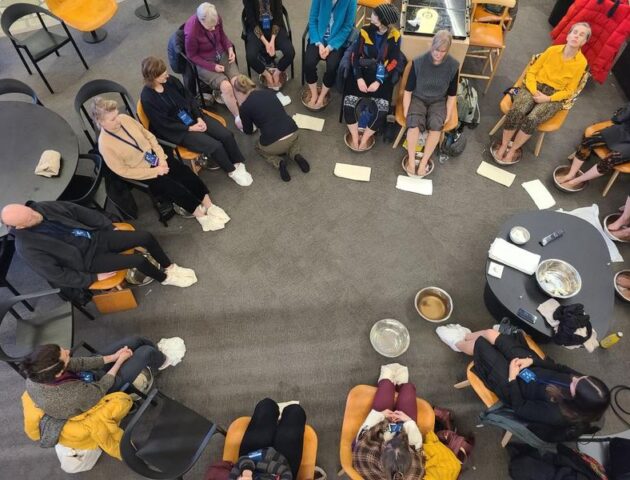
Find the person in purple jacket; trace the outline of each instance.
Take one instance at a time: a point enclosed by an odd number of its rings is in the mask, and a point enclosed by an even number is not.
[[[197,65],[200,79],[214,90],[220,90],[226,106],[234,116],[237,127],[242,130],[242,126],[231,80],[239,74],[234,45],[228,38],[224,31],[222,20],[213,4],[205,2],[199,5],[195,14],[188,19],[184,26],[185,46],[185,52],[189,59]]]

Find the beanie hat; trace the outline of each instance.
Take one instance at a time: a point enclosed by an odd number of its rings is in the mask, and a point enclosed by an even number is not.
[[[400,13],[397,7],[389,3],[383,3],[374,8],[374,12],[378,18],[381,23],[386,26],[389,26],[393,24],[397,27],[399,23]]]

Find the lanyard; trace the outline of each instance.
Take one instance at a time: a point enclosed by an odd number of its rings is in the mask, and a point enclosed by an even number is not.
[[[133,142],[133,143],[127,140],[126,140],[110,131],[106,130],[106,132],[120,141],[138,150],[139,151],[144,153],[142,149],[140,147],[138,143],[132,135],[127,131],[125,127],[121,125],[122,129]]]

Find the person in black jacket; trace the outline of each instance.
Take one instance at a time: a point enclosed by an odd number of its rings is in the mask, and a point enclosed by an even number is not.
[[[161,59],[151,56],[142,60],[142,73],[145,85],[141,93],[141,101],[143,109],[149,120],[149,129],[157,136],[195,152],[203,153],[213,158],[222,169],[240,186],[249,186],[253,181],[244,164],[245,160],[232,133],[219,122],[202,111],[193,96],[186,90],[178,79],[169,76],[165,62]]]
[[[258,403],[241,442],[239,450],[239,458],[229,474],[229,480],[249,480],[253,478],[272,478],[282,480],[291,480],[296,479],[301,462],[306,421],[306,415],[302,407],[297,404],[291,404],[285,407],[281,412],[278,404],[271,399],[265,398]]]
[[[284,25],[282,0],[243,0],[245,16],[247,38],[246,43],[246,51],[247,61],[253,70],[264,77],[268,87],[277,90],[281,87],[281,76],[291,64],[295,55],[295,51]],[[277,51],[282,51],[282,58],[277,62],[276,67],[268,69],[263,61],[264,59],[269,64],[274,62]]]
[[[117,231],[110,219],[98,211],[64,201],[30,202],[26,205],[8,204],[2,210],[0,216],[4,224],[10,227],[10,233],[14,235],[16,252],[34,271],[56,287],[87,289],[93,283],[113,276],[119,270],[134,268],[165,285],[188,287],[197,281],[194,270],[177,266],[169,258],[151,233],[142,231]],[[144,247],[160,266],[156,267],[139,253],[127,254],[121,253],[136,247]]]
[[[474,357],[473,371],[484,383],[487,388],[496,394],[503,403],[511,407],[517,416],[528,423],[528,428],[542,440],[553,442],[575,439],[584,433],[593,433],[593,423],[600,419],[610,404],[610,392],[605,383],[596,377],[584,375],[568,367],[558,364],[548,357],[542,358],[529,347],[522,331],[511,334],[502,334],[492,328],[473,333],[468,329],[457,324],[437,327],[436,332],[441,340],[454,350]]]

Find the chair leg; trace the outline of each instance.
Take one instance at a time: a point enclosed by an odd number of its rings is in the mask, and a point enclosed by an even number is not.
[[[614,170],[608,182],[603,191],[602,196],[602,198],[606,196],[619,175],[620,172],[618,170]]]
[[[343,468],[339,470],[337,474],[338,477],[342,477],[345,473],[343,469]]]
[[[21,53],[19,48],[15,47],[16,51],[21,60],[29,75],[32,75],[32,71]]]
[[[541,132],[537,140],[535,148],[535,156],[538,157],[540,153],[544,139],[545,135],[545,132]]]
[[[5,282],[7,287],[15,296],[19,296],[20,294],[5,278]],[[25,300],[21,302],[29,311],[33,312],[34,310],[30,303]]]
[[[512,437],[512,433],[508,431],[507,430],[502,438],[501,443],[502,448],[505,448],[510,441]]]
[[[506,115],[503,115],[489,133],[489,136],[491,136],[495,134],[504,123],[506,119]]]
[[[73,307],[80,311],[80,312],[90,320],[92,321],[95,320],[95,317],[89,312],[80,305],[78,303],[72,302]]]
[[[466,381],[459,382],[455,384],[454,383],[454,388],[459,389],[461,389],[466,388],[471,386],[471,384],[469,380],[464,380]]]
[[[31,61],[33,62],[35,68],[45,84],[51,94],[55,94],[52,88],[41,70],[36,62],[31,57]]]
[[[402,139],[403,136],[406,130],[406,127],[402,125],[398,134],[392,147],[393,149],[397,148],[397,147]]]
[[[101,43],[107,36],[107,31],[103,29],[98,29],[88,32],[83,32],[82,35],[83,41],[90,44]]]
[[[490,78],[488,79],[486,87],[484,91],[484,96],[487,91],[489,87],[492,82],[495,75],[499,67],[500,62],[504,51],[504,47],[499,50],[498,56],[494,65],[491,71]]]
[[[17,320],[22,320],[22,318],[13,308],[9,308],[9,313]]]
[[[82,63],[86,70],[89,70],[89,67],[86,62],[74,39],[67,29],[66,29],[69,38]]]

